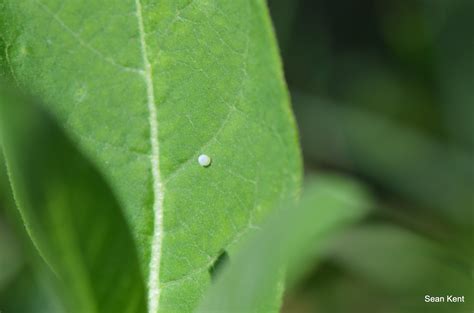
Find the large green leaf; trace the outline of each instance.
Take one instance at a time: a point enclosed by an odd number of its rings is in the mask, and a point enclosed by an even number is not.
[[[148,312],[188,312],[195,307],[210,279],[209,269],[221,253],[230,247],[273,207],[297,193],[300,176],[300,162],[296,132],[265,2],[261,0],[220,1],[216,0],[185,1],[169,0],[109,0],[105,1],[83,0],[2,0],[1,17],[4,72],[39,97],[79,149],[99,170],[111,187],[122,209],[138,249],[142,274],[148,284]],[[201,153],[212,157],[212,166],[205,168],[200,166],[196,160]]]

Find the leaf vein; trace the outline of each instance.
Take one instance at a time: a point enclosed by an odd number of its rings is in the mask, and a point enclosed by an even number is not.
[[[151,251],[151,258],[149,266],[148,297],[148,309],[149,313],[157,313],[159,308],[159,303],[161,291],[160,286],[160,273],[163,233],[163,190],[159,168],[159,153],[158,130],[157,112],[154,89],[152,69],[148,55],[145,28],[143,18],[143,10],[140,0],[135,0],[136,12],[142,57],[144,67],[143,72],[143,76],[145,80],[147,96],[147,101],[149,113],[150,135],[151,156],[150,156],[153,185],[154,200],[153,204],[154,220],[154,228]]]
[[[54,21],[58,23],[61,28],[68,33],[82,46],[97,56],[102,60],[107,63],[124,71],[129,72],[141,73],[143,70],[135,68],[128,67],[118,63],[110,57],[105,55],[101,52],[82,39],[80,35],[68,26],[56,13],[52,12],[50,8],[40,1],[38,0],[33,0],[44,12],[51,16]]]

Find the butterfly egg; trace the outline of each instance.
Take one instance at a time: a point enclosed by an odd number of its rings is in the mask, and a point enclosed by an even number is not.
[[[198,157],[198,162],[202,167],[206,167],[210,166],[210,165],[212,161],[211,159],[208,155],[202,154]]]

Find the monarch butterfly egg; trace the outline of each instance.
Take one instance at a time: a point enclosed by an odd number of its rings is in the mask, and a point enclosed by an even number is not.
[[[203,154],[198,157],[198,162],[202,167],[206,167],[210,166],[210,165],[212,161],[210,157],[207,155]]]

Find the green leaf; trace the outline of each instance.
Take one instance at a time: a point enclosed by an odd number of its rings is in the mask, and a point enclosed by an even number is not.
[[[297,194],[301,169],[297,135],[282,74],[280,61],[265,2],[261,0],[208,1],[147,0],[109,1],[77,0],[28,0],[24,1],[4,0],[0,15],[6,67],[3,71],[40,98],[79,150],[87,157],[105,178],[119,202],[139,253],[141,271],[148,287],[148,312],[189,312],[195,308],[210,280],[209,270],[222,252],[228,249],[274,207],[284,200]],[[210,156],[213,164],[206,168],[200,166],[196,159],[202,154]]]
[[[301,202],[295,207],[290,205],[273,215],[265,225],[262,231],[255,232],[231,260],[229,265],[218,278],[216,284],[212,286],[200,308],[199,313],[219,312],[234,313],[249,312],[247,313],[279,312],[280,299],[274,295],[280,295],[282,291],[282,274],[286,272],[289,280],[295,282],[305,268],[319,256],[328,241],[348,225],[356,222],[366,215],[370,204],[370,200],[365,190],[355,183],[349,180],[334,176],[321,176],[307,183]]]
[[[145,290],[133,241],[123,215],[118,204],[104,180],[90,163],[82,156],[51,119],[28,100],[3,92],[0,101],[0,128],[3,145],[15,197],[19,207],[28,232],[44,258],[59,277],[58,287],[63,290],[70,308],[68,312],[142,312],[146,309]]]

